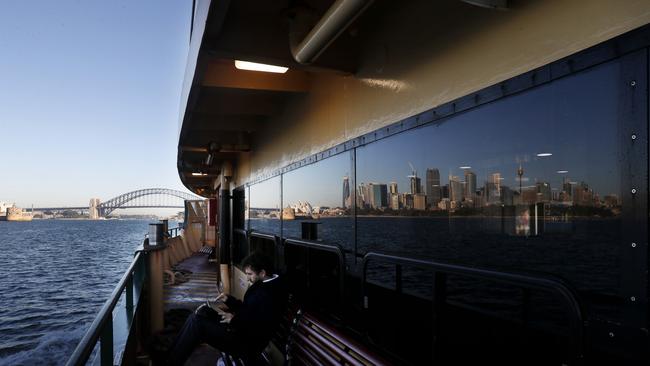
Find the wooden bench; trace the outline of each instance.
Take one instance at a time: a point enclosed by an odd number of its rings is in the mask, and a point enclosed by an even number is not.
[[[327,323],[317,316],[308,312],[298,311],[288,339],[286,351],[286,357],[288,365],[387,365],[392,364],[354,339],[352,335]]]
[[[305,311],[290,307],[287,312],[279,329],[272,341],[276,349],[283,353],[280,363],[277,358],[269,353],[269,346],[261,356],[251,360],[232,359],[230,355],[224,355],[223,366],[233,366],[284,365],[294,366],[299,365],[348,365],[352,366],[391,365],[391,363],[354,339],[351,334],[329,324],[316,315]]]

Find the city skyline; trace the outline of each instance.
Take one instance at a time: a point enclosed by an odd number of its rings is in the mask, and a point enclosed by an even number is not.
[[[603,205],[610,208],[620,205],[619,193],[613,192],[607,193],[594,191],[585,180],[574,181],[567,175],[568,171],[558,171],[563,177],[560,187],[553,187],[549,181],[537,178],[531,180],[535,183],[530,185],[531,179],[525,176],[524,166],[520,163],[515,172],[518,184],[512,187],[503,183],[505,179],[500,171],[493,172],[484,177],[480,186],[476,183],[481,179],[471,170],[471,166],[461,166],[463,173],[463,181],[459,176],[449,175],[445,185],[440,178],[438,168],[432,167],[426,168],[426,183],[422,185],[422,181],[413,165],[408,163],[412,170],[409,179],[408,190],[400,191],[398,183],[393,179],[389,182],[358,182],[355,188],[357,208],[386,209],[399,210],[404,209],[427,210],[454,210],[462,208],[477,208],[496,204],[503,205],[530,204],[544,202],[549,203],[556,202],[564,205],[593,206]],[[342,179],[340,204],[322,204],[326,201],[310,199],[309,195],[296,199],[296,191],[290,190],[294,198],[280,202],[278,196],[274,205],[250,205],[254,209],[259,208],[279,210],[281,206],[287,208],[302,204],[315,207],[347,209],[351,207],[351,189],[349,175],[344,175]],[[254,187],[258,190],[273,181],[272,179]],[[275,183],[279,186],[280,179],[276,176]],[[264,198],[273,198],[272,194]],[[527,184],[523,185],[524,180]]]
[[[417,175],[410,175],[410,185],[406,191],[400,191],[397,182],[390,182],[390,191],[385,182],[360,182],[357,186],[357,206],[361,208],[398,210],[403,209],[426,210],[454,210],[462,208],[477,208],[496,204],[501,205],[531,204],[544,202],[549,203],[555,202],[566,205],[595,206],[600,204],[611,208],[620,205],[620,198],[618,193],[599,193],[590,188],[588,182],[582,181],[573,181],[565,175],[561,187],[555,188],[547,181],[535,179],[535,184],[515,187],[511,187],[502,183],[503,179],[501,172],[495,172],[484,178],[482,186],[477,186],[477,176],[469,166],[463,166],[464,180],[460,180],[458,176],[450,175],[446,184],[442,184],[436,173],[440,170],[436,168],[427,168],[427,183],[423,186],[420,179]],[[524,170],[521,166],[516,170],[521,182]]]

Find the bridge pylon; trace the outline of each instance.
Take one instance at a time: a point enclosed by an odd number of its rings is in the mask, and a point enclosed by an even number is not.
[[[99,207],[101,203],[101,202],[99,198],[91,198],[89,204],[89,219],[94,220],[96,220],[103,216],[101,211]]]

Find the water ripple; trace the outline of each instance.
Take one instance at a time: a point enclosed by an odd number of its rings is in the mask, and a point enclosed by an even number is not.
[[[132,260],[134,250],[140,243],[148,227],[149,221],[79,221],[37,220],[27,223],[0,222],[0,262],[3,266],[0,276],[0,365],[60,365],[65,363],[88,327]]]

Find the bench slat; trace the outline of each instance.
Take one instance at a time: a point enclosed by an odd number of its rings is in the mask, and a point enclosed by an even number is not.
[[[391,363],[376,354],[369,349],[334,327],[329,325],[313,314],[309,313],[304,313],[303,318],[321,329],[325,333],[339,342],[344,345],[345,351],[350,357],[354,357],[357,361],[367,365],[390,365]]]
[[[322,364],[339,365],[343,364],[340,360],[335,358],[323,348],[318,346],[309,336],[303,333],[304,336],[299,337],[299,342],[294,343],[294,347],[299,351],[304,353],[308,353],[313,356],[317,359],[317,364]]]
[[[306,338],[310,340],[310,345],[323,350],[323,352],[328,352],[334,356],[340,365],[342,358],[348,364],[358,366],[363,366],[364,364],[360,362],[349,354],[348,354],[344,344],[340,341],[334,342],[320,333],[321,329],[314,323],[306,324],[303,320],[299,326],[299,330],[304,334]]]

